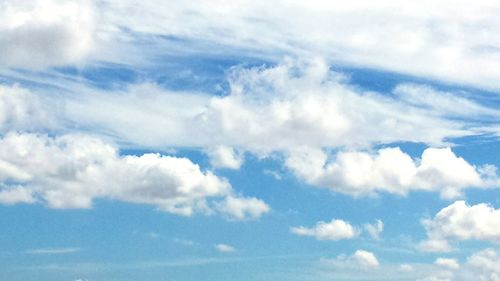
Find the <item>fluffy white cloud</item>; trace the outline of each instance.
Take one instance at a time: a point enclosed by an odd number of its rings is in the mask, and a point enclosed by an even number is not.
[[[376,256],[371,252],[363,250],[357,250],[352,255],[348,256],[344,255],[340,255],[334,259],[321,259],[322,263],[326,264],[338,270],[353,270],[351,269],[373,270],[379,267],[380,264]]]
[[[386,192],[403,195],[412,190],[439,191],[444,198],[451,198],[461,195],[462,189],[469,187],[487,187],[497,185],[499,181],[494,168],[490,166],[476,167],[468,163],[462,158],[455,155],[450,148],[429,148],[424,151],[420,159],[414,160],[407,154],[403,152],[398,148],[387,148],[381,149],[375,154],[364,152],[338,152],[334,160],[328,160],[328,155],[321,149],[303,148],[291,152],[286,160],[286,164],[297,176],[314,185],[327,188],[339,192],[356,196],[379,192]]]
[[[243,154],[235,150],[234,148],[225,146],[218,146],[207,150],[207,155],[209,156],[211,165],[215,168],[239,169],[243,162]]]
[[[494,281],[500,281],[500,256],[495,250],[491,249],[487,249],[482,251],[481,251],[474,254],[468,258],[465,267],[469,271],[461,275],[462,280],[469,280]]]
[[[441,267],[454,270],[454,269],[458,269],[460,266],[457,261],[456,259],[444,258],[437,258],[434,264]]]
[[[216,250],[222,253],[228,253],[236,251],[237,250],[233,247],[229,245],[225,244],[217,244],[214,246]]]
[[[472,1],[409,1],[387,0],[346,2],[341,0],[329,1],[314,0],[306,3],[301,1],[260,1],[240,0],[215,4],[209,0],[193,2],[187,1],[170,1],[106,0],[102,13],[108,24],[141,33],[173,36],[188,39],[194,46],[186,45],[183,49],[196,49],[199,44],[209,42],[216,43],[219,48],[209,48],[214,52],[228,52],[228,48],[245,50],[245,54],[252,52],[272,57],[285,53],[303,56],[320,54],[335,62],[399,72],[486,88],[500,88],[497,78],[500,74],[499,55],[500,42],[496,35],[500,30],[500,21],[497,16],[500,12],[500,4],[488,0]],[[163,43],[158,39],[157,44]]]
[[[333,220],[329,222],[325,222],[321,221],[317,223],[314,227],[308,228],[301,226],[297,227],[293,227],[289,230],[294,234],[302,236],[310,236],[314,237],[319,240],[332,240],[351,239],[359,235],[359,231],[356,229],[349,223],[345,221],[337,219],[333,219]]]
[[[9,205],[11,205],[21,203],[33,203],[35,202],[35,198],[33,196],[33,192],[29,189],[21,187],[8,187],[0,186],[0,204]]]
[[[433,271],[435,272],[422,279],[417,279],[422,281],[447,280],[467,281],[469,280],[492,281],[500,281],[500,258],[497,252],[492,249],[487,249],[475,253],[468,257],[465,263],[459,265],[457,261],[452,259],[438,259],[435,264],[439,267]],[[442,271],[443,266],[449,270]]]
[[[500,210],[496,209],[489,205],[483,203],[471,206],[467,205],[464,201],[457,201],[452,204],[444,208],[437,213],[433,219],[426,219],[422,221],[427,233],[428,239],[420,244],[420,249],[428,251],[447,251],[451,250],[451,246],[448,242],[460,240],[481,240],[495,242],[500,242],[500,230],[498,227],[500,224]]]
[[[359,236],[364,231],[373,239],[378,240],[383,230],[383,223],[381,220],[377,220],[374,224],[365,224],[361,227],[355,227],[346,221],[338,219],[333,219],[329,222],[325,222],[321,221],[316,223],[315,226],[309,228],[303,226],[293,227],[289,228],[291,233],[301,236],[309,236],[314,237],[319,240],[334,240],[351,239]]]
[[[55,138],[31,134],[18,134],[12,133],[0,139],[0,179],[4,184],[1,191],[3,203],[20,201],[25,202],[33,201],[27,195],[20,197],[19,193],[25,192],[39,198],[53,208],[90,208],[94,198],[105,198],[154,205],[165,211],[185,215],[190,215],[196,212],[210,213],[216,211],[237,219],[256,218],[269,210],[268,206],[260,200],[253,198],[239,198],[233,195],[230,184],[224,179],[220,178],[209,172],[204,172],[188,159],[152,154],[120,156],[114,146],[94,137],[79,135],[66,135]],[[218,204],[227,206],[221,209]],[[215,199],[213,203],[209,199]]]
[[[34,94],[28,90],[16,85],[12,86],[2,85],[0,83],[0,132],[4,133],[11,130],[20,130],[25,131],[50,128],[56,128],[56,123],[55,116],[60,110],[57,102],[49,99],[45,99]]]
[[[268,68],[235,69],[229,76],[231,91],[229,95],[220,97],[203,94],[165,91],[151,84],[141,84],[120,92],[85,91],[79,95],[62,100],[64,111],[58,113],[57,121],[71,128],[87,128],[94,132],[102,132],[122,143],[144,147],[197,147],[206,150],[214,167],[238,168],[242,164],[245,150],[263,157],[277,151],[286,155],[286,165],[298,176],[310,184],[353,195],[373,194],[380,191],[404,195],[412,190],[438,191],[446,198],[460,196],[463,188],[491,186],[499,183],[493,166],[474,167],[448,149],[426,149],[419,162],[396,148],[381,149],[376,154],[352,151],[361,147],[366,148],[375,144],[405,141],[442,144],[445,139],[485,132],[486,128],[476,128],[473,121],[479,116],[493,118],[498,115],[498,110],[486,108],[464,98],[413,85],[404,85],[395,89],[394,94],[400,98],[360,90],[353,87],[339,74],[330,71],[323,60],[304,62],[288,60],[282,64]],[[12,108],[4,112],[4,128],[46,128],[54,118],[42,108],[47,102],[31,106],[25,99],[27,93],[21,89],[4,87],[0,92],[0,106]],[[344,148],[333,158],[324,151],[339,147]],[[440,95],[440,106],[431,106],[429,101]],[[413,98],[418,92],[423,94],[420,99]]]
[[[374,224],[364,224],[363,227],[365,230],[373,239],[378,240],[380,239],[380,234],[383,232],[384,226],[383,222],[381,220],[377,220]]]
[[[225,214],[229,214],[232,218],[241,220],[248,219],[254,219],[258,218],[271,210],[269,206],[263,201],[259,199],[251,197],[250,198],[246,197],[242,198],[232,196],[228,196],[221,202],[217,203],[217,208],[220,212]]]
[[[472,254],[461,264],[456,259],[442,258],[438,258],[433,264],[421,263],[401,264],[379,263],[374,253],[359,250],[351,256],[341,255],[333,259],[321,258],[321,263],[324,267],[324,273],[327,274],[325,280],[406,280],[429,281],[468,281],[472,280],[489,281],[500,281],[500,256],[495,249],[487,249]]]
[[[9,66],[33,68],[37,68],[78,62],[87,56],[94,46],[96,12],[91,2],[87,0],[69,1],[38,1],[34,0],[24,1],[11,1],[1,0],[0,5],[0,16],[2,20],[0,24],[0,66]]]
[[[82,94],[66,99],[66,119],[82,127],[105,132],[133,144],[145,146],[188,146],[205,148],[227,147],[224,152],[212,153],[220,160],[228,160],[234,168],[239,162],[238,154],[227,150],[230,146],[243,150],[260,154],[293,149],[303,146],[318,148],[343,147],[368,147],[374,144],[407,141],[441,145],[445,139],[482,133],[485,129],[474,128],[478,124],[467,121],[471,114],[463,112],[458,122],[456,115],[448,116],[448,112],[414,103],[397,97],[402,94],[390,95],[364,91],[353,86],[340,74],[331,71],[324,61],[318,60],[306,62],[287,60],[282,64],[272,67],[236,68],[229,74],[230,92],[227,96],[215,96],[204,94],[166,91],[150,84],[135,85],[124,91],[105,92],[82,90]],[[130,119],[132,113],[136,118]]]
[[[358,250],[353,254],[352,258],[359,264],[363,267],[374,268],[378,267],[379,265],[378,259],[376,257],[372,252],[370,252],[363,250]]]

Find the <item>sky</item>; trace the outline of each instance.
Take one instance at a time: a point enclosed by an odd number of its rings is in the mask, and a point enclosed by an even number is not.
[[[0,276],[10,281],[354,281],[358,280],[411,281],[500,281],[500,113],[500,4],[493,1],[406,1],[386,0],[364,1],[297,1],[203,0],[197,1],[119,0],[0,0]]]

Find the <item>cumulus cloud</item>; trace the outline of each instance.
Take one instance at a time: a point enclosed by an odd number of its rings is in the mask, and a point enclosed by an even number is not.
[[[33,203],[36,201],[33,195],[33,191],[27,188],[22,187],[10,186],[2,186],[0,189],[0,204],[8,205],[12,205],[20,203]]]
[[[335,191],[356,196],[383,192],[404,195],[413,190],[436,191],[446,198],[453,198],[461,195],[464,188],[473,187],[489,187],[498,185],[499,181],[494,167],[488,165],[480,167],[476,167],[468,163],[462,158],[455,155],[450,148],[428,148],[424,150],[420,159],[415,160],[398,148],[386,148],[378,150],[375,154],[366,152],[346,151],[338,152],[334,160],[328,160],[328,156],[322,149],[302,148],[290,153],[286,160],[286,164],[296,175],[312,185],[328,188]]]
[[[434,263],[435,265],[448,269],[453,269],[451,270],[457,269],[460,267],[456,259],[444,258],[437,258]]]
[[[422,221],[427,233],[428,238],[420,244],[420,248],[425,251],[450,251],[452,248],[449,242],[464,240],[480,240],[494,242],[500,242],[500,230],[497,225],[500,225],[500,210],[496,209],[489,205],[483,203],[471,206],[467,205],[464,201],[457,201],[452,204],[444,208],[437,213],[433,219],[426,219]]]
[[[341,255],[333,259],[322,259],[321,261],[326,264],[336,269],[342,269],[344,270],[349,269],[353,269],[372,270],[378,268],[380,264],[376,256],[371,252],[363,250],[356,250],[351,256]]]
[[[234,148],[225,146],[217,146],[207,150],[207,155],[209,156],[212,167],[217,168],[239,169],[243,162],[243,157],[242,153],[235,150]]]
[[[0,66],[9,66],[31,68],[41,68],[51,66],[62,65],[79,62],[87,56],[94,47],[94,43],[96,19],[96,13],[91,2],[86,0],[72,1],[30,1],[0,1],[0,17],[2,21],[0,25]]]
[[[183,215],[190,215],[196,212],[210,213],[216,211],[236,219],[256,218],[270,209],[263,201],[253,198],[241,198],[232,194],[232,188],[228,182],[208,171],[203,171],[188,159],[154,154],[120,156],[115,146],[94,137],[81,135],[66,135],[53,138],[40,135],[11,133],[0,139],[0,179],[3,183],[2,201],[6,203],[18,201],[31,202],[30,196],[25,198],[17,194],[24,192],[37,198],[53,208],[90,208],[94,198],[107,198],[129,202],[154,205],[165,211]],[[228,208],[219,208],[216,204],[227,204]],[[230,203],[219,203],[221,201]]]
[[[221,213],[230,215],[230,217],[241,220],[248,219],[255,219],[260,217],[271,210],[269,206],[263,201],[259,199],[252,197],[240,197],[228,196],[221,202],[217,203],[217,208]]]
[[[329,222],[325,222],[321,221],[317,223],[314,227],[309,228],[301,226],[297,227],[293,227],[289,230],[294,234],[302,236],[310,236],[314,237],[319,240],[332,240],[351,239],[359,235],[359,231],[355,228],[349,223],[345,221],[337,219],[334,219]]]
[[[422,281],[455,280],[462,281],[474,280],[489,281],[496,281],[500,280],[500,258],[496,250],[491,249],[487,249],[475,253],[468,257],[466,261],[460,266],[457,261],[452,259],[438,259],[435,264],[439,267],[433,270],[435,271],[424,278],[417,280]],[[449,270],[442,270],[443,267]]]
[[[369,234],[372,239],[379,240],[380,238],[380,234],[383,232],[384,226],[383,222],[381,220],[377,220],[374,224],[364,224],[363,227],[368,234]]]
[[[55,116],[59,113],[60,110],[57,102],[46,98],[45,99],[35,94],[28,90],[17,85],[9,86],[0,84],[0,132],[4,133],[12,130],[23,131],[28,131],[46,129],[52,129],[56,128],[57,124]]]
[[[460,276],[464,280],[470,280],[475,279],[483,281],[496,281],[500,280],[500,255],[495,250],[491,249],[488,249],[481,251],[474,254],[467,259],[465,266],[468,272]]]
[[[332,72],[323,60],[305,62],[290,60],[272,67],[236,68],[229,75],[231,90],[227,96],[212,96],[207,94],[165,91],[152,84],[135,85],[124,91],[104,92],[93,90],[63,100],[65,111],[57,116],[69,129],[82,128],[101,133],[127,145],[145,147],[194,147],[203,149],[209,156],[213,167],[236,169],[242,165],[245,151],[262,157],[277,152],[285,155],[286,166],[300,178],[313,185],[356,196],[376,193],[380,191],[404,195],[413,190],[439,191],[444,198],[460,197],[464,188],[497,185],[498,181],[494,166],[474,167],[448,149],[429,148],[423,152],[420,163],[396,148],[381,149],[377,153],[359,152],[355,151],[376,144],[408,141],[442,145],[445,139],[482,133],[486,129],[473,127],[475,123],[466,121],[471,116],[496,116],[498,110],[486,108],[467,100],[450,98],[450,106],[438,107],[427,106],[427,102],[411,98],[395,98],[390,96],[361,90],[351,86],[341,74]],[[26,111],[30,114],[9,113],[4,119],[11,118],[10,124],[27,125],[45,123],[44,111],[29,110],[19,105],[19,113]],[[407,92],[421,91],[432,98],[431,90],[409,85],[395,89],[395,95],[400,96]],[[457,104],[465,104],[463,114],[450,110]],[[333,160],[327,152],[330,148],[340,149]],[[7,94],[5,105],[13,98]]]
[[[498,183],[494,166],[476,167],[457,156],[448,148],[429,148],[424,151],[420,160],[414,159],[397,148],[388,148],[372,153],[361,151],[376,144],[400,142],[421,142],[434,146],[441,146],[456,137],[481,134],[486,129],[476,127],[478,116],[491,119],[500,115],[498,110],[485,107],[465,98],[449,93],[439,92],[427,87],[406,84],[395,88],[393,95],[368,92],[352,86],[341,73],[332,72],[324,60],[300,61],[289,59],[280,64],[269,67],[233,68],[228,75],[230,91],[226,96],[211,96],[206,94],[165,91],[152,84],[135,85],[124,91],[106,92],[92,91],[66,101],[66,118],[80,127],[106,133],[127,144],[151,147],[197,147],[206,151],[214,167],[238,168],[243,162],[243,153],[248,152],[264,157],[277,152],[285,155],[286,167],[309,184],[356,196],[386,192],[403,195],[412,190],[438,191],[445,198],[461,197],[463,188],[492,186]],[[436,96],[440,97],[438,106],[429,105]],[[325,152],[333,149],[339,152],[335,155]],[[422,93],[422,98],[416,99],[417,93]]]
[[[237,250],[233,247],[229,245],[225,244],[217,244],[214,246],[216,250],[222,253],[228,253],[236,251]]]
[[[443,144],[445,139],[482,133],[484,129],[478,131],[467,119],[467,114],[459,121],[436,109],[413,104],[390,95],[364,91],[353,86],[340,74],[331,71],[325,61],[319,59],[310,61],[285,60],[282,64],[269,67],[233,68],[228,75],[230,90],[228,95],[223,96],[163,90],[152,84],[135,85],[125,90],[110,92],[90,90],[66,100],[66,119],[82,127],[106,132],[128,143],[145,146],[183,146],[198,147],[210,150],[222,146],[222,151],[214,151],[215,165],[223,160],[235,167],[240,163],[238,155],[232,148],[262,155],[278,151],[285,151],[303,146],[318,148],[343,147],[369,147],[375,144],[407,141],[431,144]],[[128,117],[132,114],[136,117],[132,120]]]
[[[465,261],[461,263],[458,260],[449,258],[438,258],[433,264],[421,263],[408,263],[402,264],[380,263],[372,253],[360,250],[351,255],[341,255],[333,259],[320,259],[325,272],[330,279],[339,280],[406,280],[429,281],[468,281],[472,280],[491,281],[496,281],[500,280],[500,257],[496,250],[492,249],[486,249],[474,253],[467,257]]]
[[[363,250],[357,250],[353,255],[352,257],[357,263],[363,267],[374,268],[378,267],[379,266],[379,262],[375,255],[373,253]]]

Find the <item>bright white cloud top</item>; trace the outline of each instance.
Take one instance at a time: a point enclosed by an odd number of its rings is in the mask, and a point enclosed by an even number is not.
[[[327,154],[320,150],[302,149],[296,152],[292,152],[286,161],[286,165],[300,177],[314,185],[326,187],[338,192],[355,195],[368,195],[380,191],[404,195],[413,190],[438,191],[445,198],[451,198],[461,195],[461,190],[467,187],[488,187],[498,185],[498,180],[495,167],[487,166],[477,168],[469,164],[462,158],[458,157],[448,148],[429,148],[424,151],[418,162],[397,148],[385,148],[378,151],[376,155],[364,152],[341,152],[336,155],[336,159],[331,162],[327,162]]]
[[[255,218],[269,211],[269,207],[260,200],[253,198],[236,198],[231,193],[231,185],[224,179],[216,176],[210,172],[204,172],[188,159],[154,154],[119,156],[115,146],[92,137],[79,135],[67,135],[55,138],[29,134],[8,134],[0,142],[0,178],[3,182],[4,187],[0,194],[4,202],[13,203],[17,200],[24,203],[35,201],[28,193],[48,204],[51,208],[88,208],[92,206],[92,200],[96,198],[108,198],[130,202],[154,205],[166,211],[183,215],[190,215],[196,212],[210,213],[217,210],[237,219],[244,219],[248,216]],[[221,203],[208,202],[209,198],[226,199]],[[209,205],[220,204],[217,208]]]
[[[500,230],[498,227],[500,224],[500,211],[484,203],[471,206],[467,205],[464,201],[457,201],[438,212],[433,219],[426,219],[421,222],[427,230],[428,239],[420,244],[421,250],[434,251],[450,251],[452,248],[449,242],[460,240],[481,240],[493,242],[500,242]]]
[[[293,227],[289,230],[294,234],[302,236],[312,236],[319,240],[333,240],[350,239],[355,237],[359,235],[359,231],[354,228],[350,223],[338,219],[334,219],[329,222],[318,222],[315,226],[311,228],[307,228],[302,226],[297,227]]]

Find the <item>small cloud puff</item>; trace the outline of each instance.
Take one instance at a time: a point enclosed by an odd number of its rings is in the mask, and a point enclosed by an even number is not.
[[[226,244],[217,244],[214,246],[216,250],[222,253],[227,253],[234,252],[237,250],[234,247]]]

